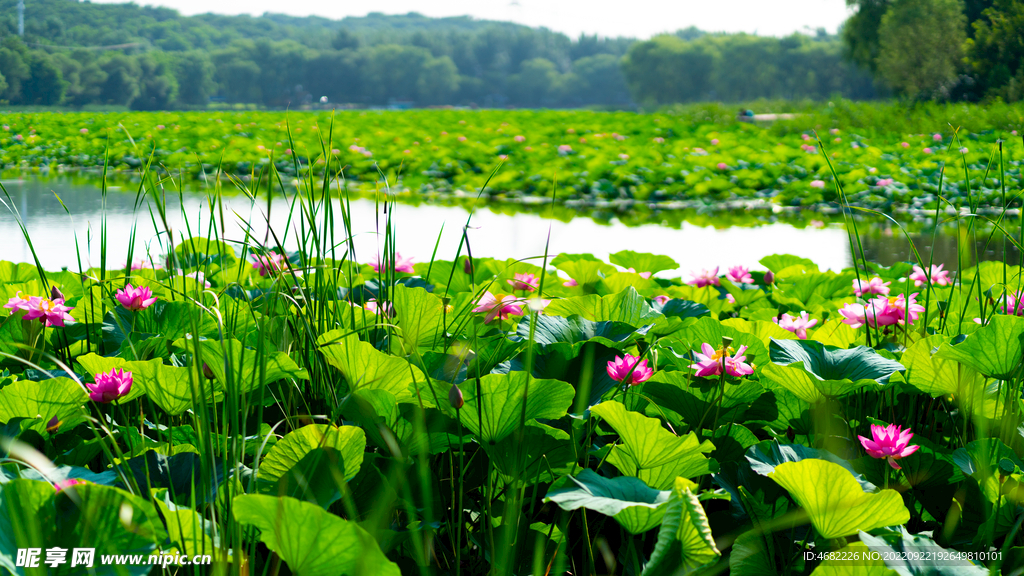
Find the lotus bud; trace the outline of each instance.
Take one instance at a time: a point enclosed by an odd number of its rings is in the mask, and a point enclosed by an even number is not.
[[[463,268],[464,272],[468,275],[473,275],[473,268],[472,264],[471,259],[467,257],[464,262]]]
[[[215,375],[212,370],[207,363],[203,362],[202,370],[204,377],[211,380],[215,378]]]
[[[774,275],[772,271],[769,271],[765,273],[764,277],[764,281],[765,285],[768,285],[773,284],[774,280]]]
[[[67,299],[57,286],[51,286],[51,300],[59,300],[63,301]]]
[[[458,386],[453,384],[450,389],[448,394],[450,403],[454,409],[459,410],[464,406],[464,399],[463,394],[461,390]]]
[[[58,431],[60,423],[56,415],[47,422],[46,429],[48,433],[52,434]]]

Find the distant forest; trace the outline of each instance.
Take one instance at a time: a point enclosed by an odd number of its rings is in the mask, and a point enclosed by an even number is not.
[[[1024,25],[1020,0],[867,0],[849,0],[856,10],[839,35],[797,34],[782,38],[704,32],[693,28],[644,40],[583,36],[574,39],[548,29],[467,18],[430,18],[414,13],[396,16],[377,14],[336,20],[268,14],[259,17],[213,15],[181,16],[175,10],[126,4],[96,4],[66,0],[26,0],[24,36],[17,35],[16,0],[0,0],[0,103],[11,105],[126,106],[136,109],[203,108],[213,102],[294,108],[326,98],[330,103],[363,106],[472,105],[494,107],[620,107],[711,100],[738,102],[761,98],[820,99],[835,97],[869,99],[894,93],[915,98],[973,99],[989,94],[1016,100],[1024,87],[1024,54],[1005,52],[1003,44],[1014,46]]]

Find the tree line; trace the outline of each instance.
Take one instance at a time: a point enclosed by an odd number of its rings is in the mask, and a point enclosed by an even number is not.
[[[314,17],[300,18],[269,14],[260,17],[207,15],[185,17],[172,10],[127,4],[94,4],[72,0],[26,0],[25,37],[18,37],[13,0],[0,1],[0,102],[18,105],[116,105],[136,109],[203,108],[212,101],[293,108],[325,97],[331,103],[379,106],[404,102],[414,106],[459,105],[532,107],[625,106],[699,100],[743,101],[759,98],[871,98],[878,95],[869,68],[844,58],[844,41],[824,33],[776,38],[742,34],[708,34],[692,28],[644,41],[583,35],[575,39],[546,29],[466,18],[430,18],[415,14],[388,16],[380,14],[336,20]]]
[[[1024,0],[846,0],[855,10],[843,27],[842,37],[850,59],[873,72],[876,77],[897,92],[912,99],[965,100],[972,101],[990,97],[1019,102],[1024,95]]]

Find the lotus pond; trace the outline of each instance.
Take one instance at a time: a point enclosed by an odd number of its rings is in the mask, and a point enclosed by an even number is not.
[[[53,173],[106,171],[108,177],[125,176],[143,168],[169,172],[187,181],[204,182],[216,177],[256,179],[271,166],[286,179],[331,175],[343,167],[347,191],[375,193],[384,174],[393,192],[418,200],[475,195],[495,165],[504,164],[484,191],[491,201],[517,203],[552,197],[584,206],[625,205],[697,209],[722,208],[724,202],[767,209],[804,206],[835,207],[841,200],[834,183],[838,176],[851,203],[867,208],[915,213],[971,203],[976,207],[995,208],[1021,205],[1017,198],[1005,198],[1002,181],[1020,182],[1023,153],[1018,145],[997,149],[1000,141],[1018,142],[1018,130],[1024,129],[1024,112],[1016,105],[948,107],[926,123],[909,119],[918,111],[871,103],[830,105],[770,128],[737,122],[732,107],[695,106],[668,113],[638,114],[630,112],[470,110],[306,112],[229,112],[51,113],[5,114],[0,127],[0,169],[8,178],[31,170]],[[942,170],[949,163],[958,169]]]
[[[131,177],[108,173],[101,190],[67,180],[5,182],[0,197],[10,214],[0,225],[0,573],[33,574],[509,575],[588,574],[656,575],[1019,574],[1024,566],[1024,279],[1020,265],[1021,229],[1008,178],[972,180],[979,164],[960,154],[969,193],[903,222],[857,208],[876,205],[866,196],[886,190],[805,149],[783,171],[818,160],[847,187],[833,218],[803,211],[788,223],[743,213],[752,228],[646,225],[623,218],[571,219],[559,202],[513,217],[466,203],[407,205],[396,165],[381,162],[369,196],[368,171],[331,168],[338,155],[325,145],[312,161],[271,162],[218,159],[198,196],[182,192],[211,152],[193,145],[196,159],[157,167],[169,138],[198,138],[207,127],[220,143],[228,116],[128,115],[121,122],[187,116],[194,126],[178,131],[169,119],[124,149],[114,130],[93,142],[95,130],[74,115],[10,117],[25,146],[12,166],[20,176],[37,164],[87,167],[143,164]],[[504,116],[520,122],[550,114],[519,142],[512,124],[489,137],[523,145],[541,133],[556,145],[552,125],[592,130],[604,153],[629,155],[663,154],[645,140],[630,152],[616,148],[646,138],[673,138],[652,114],[633,133],[611,134],[613,114],[523,112]],[[513,161],[486,181],[493,151],[468,137],[451,154],[481,155],[478,164],[449,160],[479,189],[513,168],[507,191],[525,184]],[[828,186],[796,179],[766,204],[819,203]],[[398,125],[354,144],[357,160],[406,143]],[[586,159],[576,149],[530,160],[586,172]],[[736,126],[731,133],[686,135],[736,143],[707,155],[738,149],[756,127]],[[456,111],[431,111],[425,117],[482,138]],[[212,566],[152,567],[151,557],[211,560]],[[59,128],[80,141],[51,144]],[[889,166],[911,165],[897,147]],[[748,194],[730,177],[730,199]],[[262,115],[253,132],[273,133]],[[1013,155],[998,165],[1012,178]],[[722,218],[697,210],[702,225]],[[77,550],[95,552],[86,566]]]
[[[218,218],[171,228],[159,181],[146,175],[139,190],[149,196],[152,223],[165,231],[145,254],[114,237],[103,221],[78,245],[99,244],[98,262],[56,271],[31,263],[0,262],[0,294],[7,303],[0,324],[0,437],[0,567],[20,575],[47,571],[25,566],[23,550],[95,548],[94,573],[150,574],[149,565],[115,565],[116,555],[210,555],[216,574],[776,574],[1011,573],[1024,563],[1022,349],[1024,338],[1021,267],[1000,261],[949,270],[923,262],[884,266],[859,258],[842,270],[826,270],[804,257],[775,253],[748,267],[726,260],[692,271],[667,256],[627,249],[607,256],[548,251],[515,260],[479,256],[468,231],[452,251],[417,260],[399,252],[435,239],[403,234],[392,199],[379,201],[374,251],[355,258],[351,202],[330,203],[330,185],[302,187],[287,207],[290,218],[270,231],[227,238]],[[85,567],[57,564],[50,573],[86,574]]]

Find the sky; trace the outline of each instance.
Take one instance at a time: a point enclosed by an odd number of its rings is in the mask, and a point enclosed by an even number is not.
[[[415,12],[434,17],[466,15],[481,19],[510,21],[536,27],[542,26],[576,37],[582,33],[611,37],[620,36],[643,38],[692,26],[708,31],[744,32],[778,36],[824,28],[833,34],[849,14],[844,0],[505,0],[376,0],[360,2],[349,0],[174,0],[135,0],[137,4],[171,7],[186,15],[213,12],[223,14],[260,14],[271,12],[301,16],[314,15],[337,19],[347,16],[363,16],[370,12],[397,14]],[[111,3],[119,0],[92,0]]]

